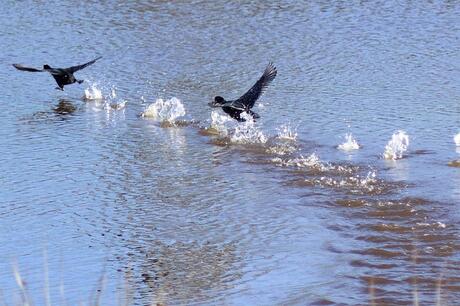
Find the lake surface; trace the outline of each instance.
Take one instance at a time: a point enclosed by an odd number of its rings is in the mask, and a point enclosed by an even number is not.
[[[22,300],[13,270],[16,266],[35,305],[45,304],[48,289],[52,304],[85,304],[100,297],[104,305],[121,305],[126,298],[133,305],[164,304],[289,305],[424,304],[456,304],[460,299],[460,151],[453,139],[460,131],[460,3],[456,1],[338,1],[331,3],[327,1],[128,1],[6,1],[0,4],[0,274],[1,298],[10,304]],[[262,116],[257,122],[228,122],[224,113],[207,105],[217,94],[230,99],[239,97],[258,79],[270,60],[277,66],[279,74],[253,109]],[[16,71],[10,64],[65,67],[86,62],[101,54],[104,58],[75,75],[86,83],[66,86],[64,92],[56,90],[54,80],[47,74]],[[339,150],[348,132],[361,147],[356,150]],[[85,92],[104,96],[98,100],[83,99]],[[394,143],[384,149],[395,134]]]

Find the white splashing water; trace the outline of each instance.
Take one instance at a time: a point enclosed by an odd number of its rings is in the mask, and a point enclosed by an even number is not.
[[[262,144],[266,143],[268,139],[261,130],[258,129],[252,116],[245,112],[240,115],[241,118],[247,120],[236,125],[233,135],[231,137],[231,141],[235,143],[262,143]]]
[[[402,155],[407,151],[409,144],[409,136],[403,131],[399,131],[393,134],[391,139],[387,144],[384,151],[383,156],[386,159],[395,160],[400,159],[404,156]]]
[[[330,167],[326,164],[322,162],[316,153],[313,153],[306,157],[302,155],[296,158],[285,160],[282,159],[277,157],[272,159],[272,162],[282,166],[292,166],[300,168],[304,168],[315,169],[322,171],[327,171]]]
[[[112,87],[111,92],[111,98],[114,99],[117,97],[116,91],[116,87]]]
[[[298,136],[296,129],[290,126],[290,124],[284,124],[277,128],[278,132],[277,137],[280,139],[290,140],[295,141],[297,138],[297,134]]]
[[[173,122],[178,118],[186,114],[185,108],[181,101],[177,97],[173,97],[170,99],[164,100],[160,98],[153,103],[147,106],[142,114],[143,117],[155,119],[160,121]]]
[[[97,84],[91,84],[90,87],[84,90],[85,96],[84,94],[84,99],[89,101],[94,100],[102,100],[103,98],[102,91],[98,88]]]
[[[456,134],[454,137],[454,141],[457,147],[458,145],[460,148],[460,133]]]
[[[229,131],[232,127],[236,126],[236,121],[228,116],[219,114],[220,113],[216,111],[212,111],[211,114],[211,125],[210,127],[219,133],[221,136],[226,137],[228,136],[230,132]]]
[[[369,173],[368,171],[366,178],[362,179],[359,180],[359,182],[362,186],[366,186],[373,183],[376,183],[376,172],[374,171],[370,171]]]
[[[221,136],[230,138],[230,142],[241,144],[251,143],[254,144],[259,143],[264,144],[269,140],[262,131],[256,126],[252,116],[246,113],[240,114],[241,118],[247,120],[243,122],[239,122],[226,115],[222,115],[216,111],[212,111],[211,116],[211,124],[210,128],[214,130]]]
[[[319,168],[324,168],[324,164],[321,161],[319,157],[316,153],[313,153],[306,157],[302,156],[298,158],[296,158],[288,160],[287,165],[294,165],[297,167],[305,167],[312,168],[312,167]]]
[[[307,181],[315,185],[326,187],[339,188],[343,188],[356,190],[357,188],[367,192],[375,192],[377,180],[375,171],[369,171],[365,177],[362,177],[359,175],[343,178],[339,178],[324,176],[317,178],[307,179]]]
[[[337,148],[341,150],[348,151],[356,150],[360,149],[360,146],[356,140],[357,139],[354,139],[352,134],[351,133],[347,133],[345,136],[345,142],[339,145],[338,146]]]

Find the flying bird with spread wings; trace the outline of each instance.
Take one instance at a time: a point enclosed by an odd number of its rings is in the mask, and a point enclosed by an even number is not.
[[[49,72],[53,77],[58,85],[55,89],[64,90],[65,85],[72,84],[76,82],[80,84],[84,82],[83,80],[79,80],[75,78],[74,73],[89,66],[93,64],[102,57],[100,56],[93,60],[83,64],[70,67],[66,68],[53,68],[48,65],[44,65],[43,69],[39,69],[27,67],[23,66],[19,64],[12,64],[15,68],[22,71],[33,72]]]
[[[239,121],[244,121],[246,120],[240,116],[243,112],[247,113],[255,119],[260,118],[260,116],[256,113],[251,110],[257,100],[272,81],[273,81],[277,74],[277,70],[275,66],[270,62],[266,68],[263,74],[257,82],[242,96],[236,100],[232,100],[228,101],[220,96],[216,96],[213,101],[208,104],[209,106],[214,107],[221,107],[225,113],[229,115],[233,118]]]

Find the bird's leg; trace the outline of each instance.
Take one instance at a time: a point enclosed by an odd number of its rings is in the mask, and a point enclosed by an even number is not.
[[[251,110],[249,110],[246,112],[254,118],[252,119],[257,119],[261,117],[256,113]]]

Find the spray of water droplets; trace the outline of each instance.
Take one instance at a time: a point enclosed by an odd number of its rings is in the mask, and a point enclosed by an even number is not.
[[[153,103],[147,106],[142,114],[142,117],[155,119],[162,122],[166,122],[173,123],[176,119],[185,115],[186,113],[185,108],[181,101],[178,98],[174,97],[166,100],[159,98]]]
[[[360,149],[360,146],[356,140],[351,133],[347,133],[345,136],[345,142],[339,145],[338,146],[337,148],[344,151],[349,151],[356,150]]]
[[[404,154],[407,150],[409,145],[409,136],[403,131],[398,131],[392,135],[392,137],[385,147],[385,152],[384,150],[383,157],[386,159],[393,160],[402,159]]]

